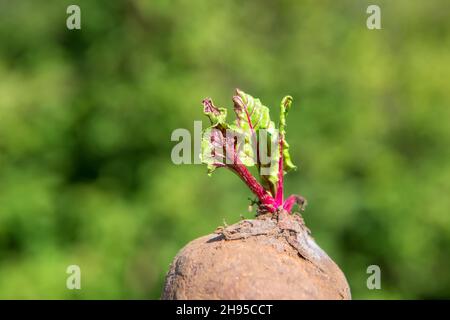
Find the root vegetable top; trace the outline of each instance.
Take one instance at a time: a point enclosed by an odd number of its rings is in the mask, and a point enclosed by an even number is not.
[[[350,290],[344,275],[339,268],[314,241],[299,215],[291,215],[284,210],[278,214],[269,214],[263,215],[254,220],[245,220],[224,228],[218,228],[215,233],[195,240],[182,249],[173,262],[167,275],[162,299],[351,299]]]

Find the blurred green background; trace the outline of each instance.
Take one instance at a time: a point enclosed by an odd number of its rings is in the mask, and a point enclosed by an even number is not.
[[[231,96],[237,86],[271,106],[276,120],[280,98],[289,93],[295,98],[288,120],[288,139],[294,161],[301,169],[287,176],[287,192],[302,194],[310,201],[304,217],[319,245],[339,264],[348,278],[354,298],[450,298],[450,125],[450,28],[449,1],[372,1],[356,0],[334,1],[149,1],[139,0],[117,1],[12,1],[0,0],[0,298],[159,298],[167,266],[179,249],[191,240],[211,232],[225,220],[229,224],[253,215],[247,211],[249,192],[242,182],[227,170],[219,170],[209,179],[203,165],[174,165],[169,157],[174,143],[169,138],[175,128],[193,129],[193,120],[203,120],[201,100],[210,95],[218,105],[231,107]],[[66,29],[66,8],[71,3],[80,5],[82,30]],[[81,266],[81,290],[66,289],[66,267],[72,263]],[[367,5],[378,4],[381,8],[382,30],[366,29]],[[381,267],[382,290],[368,290],[366,268],[373,263]]]

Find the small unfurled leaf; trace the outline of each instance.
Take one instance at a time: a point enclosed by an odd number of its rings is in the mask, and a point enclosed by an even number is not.
[[[289,152],[289,145],[286,140],[286,117],[291,106],[293,99],[291,96],[287,96],[282,99],[280,107],[280,134],[283,141],[282,151],[283,155],[283,169],[285,173],[286,173],[293,169],[298,169],[292,162]]]
[[[203,130],[202,134],[201,151],[200,158],[203,163],[207,164],[208,169],[208,173],[210,176],[216,168],[225,166],[226,160],[226,151],[225,147],[226,143],[226,138],[225,131],[228,126],[226,123],[227,109],[216,107],[210,97],[203,100],[204,113],[210,120],[211,126]]]
[[[213,103],[212,99],[208,98],[207,98],[203,100],[204,112],[204,114],[208,116],[211,122],[211,126],[214,127],[218,125],[219,124],[226,124],[227,110],[226,108],[222,108],[216,107]]]

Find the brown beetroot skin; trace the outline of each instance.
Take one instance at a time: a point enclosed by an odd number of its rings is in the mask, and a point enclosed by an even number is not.
[[[174,259],[167,274],[162,299],[313,299],[351,299],[350,289],[342,271],[314,241],[300,216],[288,214],[284,211],[279,213],[260,216],[254,220],[243,220],[233,225],[219,229],[213,234],[196,239],[183,248]]]

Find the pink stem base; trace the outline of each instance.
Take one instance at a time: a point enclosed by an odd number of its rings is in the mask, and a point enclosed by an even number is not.
[[[237,164],[232,166],[231,164],[230,169],[237,174],[250,189],[258,198],[260,200],[261,204],[268,208],[270,212],[275,212],[278,207],[275,200],[264,188],[254,177],[245,166],[241,164]]]

